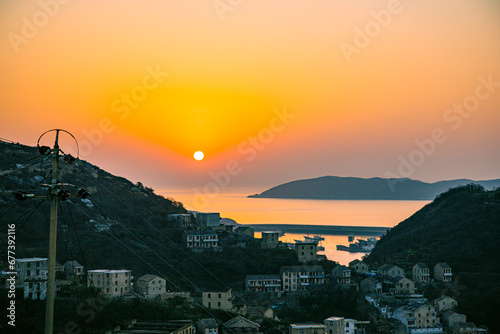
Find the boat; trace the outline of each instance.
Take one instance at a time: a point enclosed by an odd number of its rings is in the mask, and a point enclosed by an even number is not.
[[[325,240],[324,237],[318,236],[320,235],[316,235],[312,237],[306,236],[304,236],[304,239],[310,241],[321,241]]]
[[[359,252],[364,253],[368,253],[372,250],[371,249],[364,247],[360,246],[356,243],[353,243],[348,246],[341,245],[337,245],[337,250],[343,251],[347,251],[353,253]]]

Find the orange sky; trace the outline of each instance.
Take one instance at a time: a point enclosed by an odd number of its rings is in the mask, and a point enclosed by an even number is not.
[[[488,179],[500,177],[500,2],[493,0],[391,1],[291,0],[214,0],[89,1],[47,0],[24,2],[11,0],[0,3],[0,110],[0,137],[35,146],[39,135],[50,128],[63,128],[74,134],[81,144],[81,157],[111,172],[159,189],[204,187],[218,175],[231,175],[227,182],[218,180],[223,187],[252,185],[266,187],[295,179],[331,175],[368,177],[393,175],[431,181],[456,178]],[[192,156],[198,149],[205,153],[204,161],[196,162]],[[471,111],[452,109],[467,102]],[[441,129],[441,136],[429,143],[436,129]],[[346,54],[346,45],[357,52]],[[420,149],[415,141],[429,144]],[[368,31],[368,36],[359,36],[359,31]],[[406,169],[401,166],[401,159],[407,161]],[[69,139],[64,145],[71,151]]]

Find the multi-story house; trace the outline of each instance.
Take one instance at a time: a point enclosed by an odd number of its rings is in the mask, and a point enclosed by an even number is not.
[[[231,311],[233,308],[233,299],[234,299],[231,288],[230,290],[224,291],[218,291],[202,292],[202,306],[208,309],[213,309],[227,311]]]
[[[22,287],[24,292],[24,299],[45,299],[47,292],[48,258],[20,258],[22,259],[17,259],[15,264],[18,277],[15,284]]]
[[[420,304],[416,303],[403,306],[395,310],[393,317],[394,318],[402,322],[406,327],[409,333],[427,332],[442,333],[442,326],[437,316],[436,311],[430,304]]]
[[[343,317],[331,317],[324,320],[325,329],[324,330],[326,334],[345,334],[344,319]]]
[[[436,308],[438,312],[443,312],[449,310],[453,310],[456,306],[457,308],[458,304],[457,300],[445,295],[443,295],[433,301],[433,304]]]
[[[350,284],[351,282],[351,270],[347,267],[343,265],[336,266],[338,267],[333,268],[331,273],[332,275],[332,280],[336,282],[338,284]]]
[[[87,274],[87,286],[96,288],[101,289],[103,295],[113,297],[119,296],[123,294],[131,292],[131,281],[132,279],[131,270],[116,270],[100,269],[98,270],[89,270]]]
[[[415,285],[413,281],[407,278],[403,277],[398,277],[394,279],[395,287],[395,295],[410,295],[415,293]]]
[[[147,274],[137,279],[136,283],[134,286],[135,291],[140,294],[148,298],[154,298],[158,296],[166,293],[166,280],[158,276],[150,274]]]
[[[279,232],[275,231],[264,231],[262,232],[261,241],[261,247],[267,249],[272,249],[277,247],[279,242]]]
[[[187,248],[198,249],[205,249],[209,248],[216,249],[219,247],[219,243],[218,236],[216,232],[212,230],[185,230],[183,235],[183,239]]]
[[[442,315],[442,320],[447,329],[451,330],[456,324],[465,323],[466,323],[466,315],[457,313],[451,310],[446,310]]]
[[[378,272],[379,276],[388,278],[405,277],[405,273],[403,269],[398,266],[390,264],[383,264],[378,270]]]
[[[360,282],[360,289],[363,293],[367,294],[372,293],[381,294],[382,292],[382,282],[378,281],[376,278],[372,277],[368,277],[366,278]]]
[[[297,253],[298,259],[300,263],[305,263],[318,260],[318,256],[317,252],[318,244],[314,242],[301,242],[295,244],[295,248]]]
[[[322,324],[310,323],[303,323],[301,324],[290,324],[289,327],[289,334],[324,334],[326,327],[326,326]]]
[[[64,265],[65,269],[65,271],[68,275],[83,276],[84,274],[84,267],[81,265],[75,260],[71,261],[67,261]]]
[[[205,319],[202,319],[197,322],[197,334],[218,334],[218,328],[217,321],[213,318],[209,318]]]
[[[325,271],[321,265],[304,265],[302,266],[285,266],[281,267],[280,272],[281,279],[283,287],[283,291],[289,292],[300,291],[305,291],[309,286],[317,284],[325,284]]]
[[[453,277],[452,273],[452,269],[450,265],[449,264],[445,262],[440,262],[442,263],[437,263],[434,267],[434,279],[437,281],[441,281],[447,283],[452,282],[452,277]]]
[[[424,263],[418,263],[414,265],[413,270],[413,281],[417,283],[421,283],[425,284],[430,282],[430,271],[428,266]]]
[[[167,217],[168,221],[172,222],[173,223],[178,227],[185,229],[193,227],[193,216],[190,214],[169,214]]]
[[[56,261],[56,264],[55,269],[56,273],[59,272],[63,272],[64,274],[65,270],[65,266]]]
[[[220,224],[220,213],[207,213],[197,212],[196,215],[196,226],[203,229],[208,228],[219,228]]]
[[[253,238],[254,236],[254,229],[250,227],[244,226],[240,226],[236,228],[235,231],[237,233],[243,234]]]
[[[350,268],[354,271],[359,274],[364,275],[369,272],[369,266],[364,262],[357,259],[350,262],[349,263],[349,268]]]
[[[454,325],[452,329],[452,334],[476,334],[478,333],[477,326],[472,322],[468,322],[466,323],[459,323]]]
[[[281,283],[281,279],[279,275],[247,275],[245,280],[246,292],[280,292],[282,284]]]

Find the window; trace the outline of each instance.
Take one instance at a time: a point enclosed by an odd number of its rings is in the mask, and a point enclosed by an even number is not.
[[[219,300],[221,297],[222,297],[220,292],[218,295]]]
[[[218,302],[218,307],[221,307],[221,302]]]
[[[211,294],[209,292],[207,295],[207,298],[211,298]]]

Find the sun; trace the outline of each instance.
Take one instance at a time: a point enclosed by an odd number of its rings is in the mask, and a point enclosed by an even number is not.
[[[200,151],[198,151],[194,153],[194,159],[198,161],[202,160],[204,157],[204,153]]]

